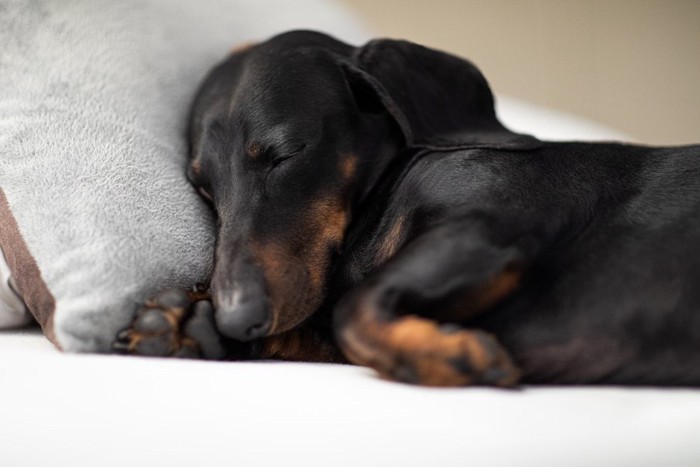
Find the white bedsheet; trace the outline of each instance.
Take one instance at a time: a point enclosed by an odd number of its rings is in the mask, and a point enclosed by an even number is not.
[[[111,466],[140,465],[187,466],[530,466],[691,467],[700,465],[700,391],[614,388],[434,389],[419,388],[379,380],[368,370],[354,366],[268,362],[228,363],[60,354],[37,331],[0,331],[0,466]]]

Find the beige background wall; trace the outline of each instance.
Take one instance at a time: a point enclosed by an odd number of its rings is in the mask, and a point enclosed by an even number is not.
[[[361,13],[378,35],[405,38],[469,58],[479,66],[497,92],[588,117],[630,134],[639,141],[656,144],[700,143],[700,0],[345,0],[348,5]]]

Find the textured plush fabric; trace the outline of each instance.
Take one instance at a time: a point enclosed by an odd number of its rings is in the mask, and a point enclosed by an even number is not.
[[[305,27],[326,30],[354,43],[366,38],[335,3],[319,0],[301,2],[213,0],[199,2],[184,0],[2,0],[0,10],[0,187],[25,247],[47,289],[36,301],[34,286],[21,285],[22,277],[16,276],[19,291],[54,343],[66,351],[108,351],[116,332],[127,324],[137,304],[165,287],[186,287],[206,279],[210,272],[213,242],[213,218],[184,177],[186,146],[184,130],[188,105],[200,79],[232,46],[292,28]],[[15,238],[6,254],[11,268],[26,265],[27,255],[14,255],[17,236],[5,229],[4,236]],[[6,215],[0,222],[6,226],[11,222]]]

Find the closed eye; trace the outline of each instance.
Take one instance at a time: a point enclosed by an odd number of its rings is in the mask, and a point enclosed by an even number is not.
[[[274,168],[286,161],[300,154],[305,150],[306,144],[302,143],[290,150],[284,151],[284,154],[273,154],[277,151],[271,148],[269,151],[274,155],[271,159],[271,164],[272,168]]]
[[[278,166],[284,162],[294,157],[294,154],[289,154],[291,155],[279,156],[272,160],[272,168],[274,168]]]

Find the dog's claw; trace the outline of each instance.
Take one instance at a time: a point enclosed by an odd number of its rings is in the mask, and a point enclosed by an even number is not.
[[[112,347],[116,352],[147,356],[169,356],[183,358],[222,359],[227,355],[222,340],[216,328],[213,307],[208,300],[196,300],[192,294],[179,290],[169,290],[160,294],[139,309],[130,327],[118,333]]]
[[[128,329],[124,329],[118,333],[117,337],[118,341],[113,344],[121,344],[119,345],[125,344],[125,343],[129,338],[130,332]]]
[[[112,346],[112,350],[117,353],[126,353],[128,350],[128,343],[123,339],[118,337],[119,340],[113,342]],[[121,334],[124,332],[120,333]]]

